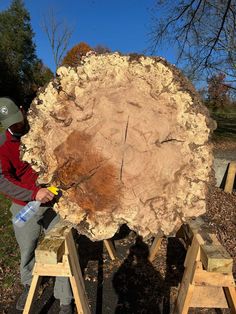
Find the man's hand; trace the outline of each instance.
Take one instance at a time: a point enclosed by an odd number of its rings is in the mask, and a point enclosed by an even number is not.
[[[46,188],[41,188],[37,193],[35,199],[36,201],[40,201],[42,203],[46,203],[50,201],[54,198],[54,194],[51,192]]]

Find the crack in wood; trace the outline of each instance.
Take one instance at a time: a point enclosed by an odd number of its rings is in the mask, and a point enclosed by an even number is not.
[[[126,143],[128,130],[129,122],[129,115],[128,117],[126,125],[125,136],[124,145]]]
[[[130,101],[127,101],[127,103],[138,108],[142,108],[141,104],[140,106],[139,103],[134,102]]]
[[[120,180],[123,184],[122,177],[123,173],[124,159],[124,153],[123,151],[123,155],[121,163],[120,174]],[[126,126],[125,133],[124,144],[125,146],[127,138],[129,123],[129,117],[128,115]]]
[[[162,144],[168,142],[174,141],[179,142],[185,142],[183,140],[173,139],[167,139],[160,142],[160,144]]]
[[[98,169],[102,167],[102,166],[100,163],[99,165],[91,169],[86,173],[88,174],[80,175],[77,181],[70,184],[65,184],[59,179],[60,182],[59,187],[60,188],[64,190],[67,190],[73,187],[74,187],[78,188],[81,183],[83,183],[88,180],[96,174]],[[61,166],[64,167],[70,163],[74,159],[70,158]]]
[[[62,92],[65,93],[68,99],[68,100],[72,100],[74,103],[76,107],[77,107],[82,111],[84,111],[84,108],[76,102],[76,98],[75,95],[69,95],[65,90],[61,89]]]
[[[86,181],[87,181],[97,173],[97,171],[101,166],[102,165],[98,165],[98,166],[93,168],[89,170],[87,174],[83,175],[80,176],[78,181],[75,182],[71,184],[71,187],[74,187],[75,185],[76,188],[79,187],[80,184],[85,182]]]
[[[120,181],[123,182],[122,179],[123,169],[124,159],[124,155],[122,158],[120,172]]]

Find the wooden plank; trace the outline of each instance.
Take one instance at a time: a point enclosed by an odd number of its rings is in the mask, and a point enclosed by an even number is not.
[[[233,189],[234,182],[236,174],[236,161],[232,162],[231,161],[228,169],[228,171],[226,181],[225,188],[224,186],[224,191],[228,193],[232,193]]]
[[[200,259],[200,245],[204,243],[204,242],[200,235],[199,234],[195,234],[194,239],[193,237],[192,243],[190,247],[187,252],[184,264],[185,267],[194,267],[195,261],[199,261]]]
[[[214,308],[228,308],[228,305],[225,297],[224,292],[222,287],[202,286],[194,286],[194,290],[192,298],[190,303],[190,307]]]
[[[199,257],[200,259],[200,247],[199,240],[201,243],[201,238],[196,234],[193,239],[190,247],[187,252],[187,255],[185,261],[185,269],[181,283],[176,303],[175,312],[179,314],[187,314],[190,305],[194,290],[194,286],[191,284],[194,274],[195,267],[195,262]]]
[[[89,314],[91,313],[87,296],[80,266],[78,258],[78,254],[75,245],[72,233],[71,231],[67,236],[66,240],[66,244],[69,254],[69,261],[72,271],[72,275],[70,278],[70,280],[74,296],[77,309],[78,313],[81,314]]]
[[[78,314],[81,314],[88,313],[83,311],[84,303],[85,302],[81,299],[84,298],[80,296],[80,290],[79,285],[76,280],[74,276],[70,277],[71,288],[72,288],[74,298],[76,306],[76,307]]]
[[[202,244],[201,247],[201,260],[203,264],[205,270],[209,272],[231,273],[232,273],[233,265],[233,260],[229,254],[221,244],[217,245],[213,244],[207,245],[209,244]]]
[[[36,262],[40,263],[49,264],[56,264],[62,260],[62,257],[65,251],[65,241],[64,239],[56,238],[44,238],[35,251],[35,258]]]
[[[195,268],[195,273],[193,279],[191,283],[195,285],[210,286],[227,287],[233,287],[235,286],[234,279],[232,274],[226,274],[215,272],[209,272],[205,270],[201,269],[201,265]],[[201,264],[201,261],[197,263]]]
[[[180,297],[182,296],[178,297],[178,301],[179,300],[176,304],[176,307],[174,313],[179,314],[188,314],[188,311],[190,306],[194,291],[194,286],[190,284],[188,284],[185,289],[184,293],[185,295],[183,299]]]
[[[102,241],[104,242],[104,243],[109,255],[111,259],[111,260],[115,260],[116,258],[116,252],[113,244],[111,240],[106,239]]]
[[[225,295],[231,312],[231,314],[236,314],[236,292],[235,287],[225,287],[224,290]]]
[[[32,279],[32,280],[29,292],[25,305],[23,312],[23,314],[27,314],[30,313],[32,304],[34,299],[35,299],[36,293],[36,291],[40,283],[41,279],[38,275],[34,275]]]
[[[232,273],[233,260],[229,254],[217,239],[215,235],[210,233],[211,230],[201,217],[198,219],[190,219],[187,226],[185,226],[185,237],[191,239],[195,233],[199,235],[198,239],[200,240],[201,248],[201,260],[205,268],[207,271],[222,272]]]
[[[221,244],[218,239],[216,235],[217,234],[209,234],[209,236],[211,239],[213,244],[217,245],[221,245]]]
[[[157,236],[156,236],[151,246],[150,250],[150,254],[149,259],[151,263],[155,258],[160,248],[163,237]]]
[[[74,241],[73,234],[70,233],[67,238],[65,248],[69,256],[69,252],[68,241],[70,245],[70,250],[73,249],[73,251],[70,251],[70,257],[72,253],[72,255],[74,263],[73,265],[77,270],[78,275],[83,288],[85,291],[85,286],[83,277],[82,272],[80,267],[79,258],[78,249],[75,244]],[[69,259],[70,269],[72,269],[71,260],[72,259]],[[72,275],[73,277],[73,273],[72,271]]]
[[[51,264],[36,263],[33,272],[33,274],[41,276],[58,276],[67,277],[71,276],[71,271],[68,263],[66,262],[62,263],[58,263],[57,265]]]

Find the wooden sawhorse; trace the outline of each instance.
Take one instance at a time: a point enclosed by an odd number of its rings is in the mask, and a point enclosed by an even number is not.
[[[184,225],[180,231],[180,237],[182,231],[182,238],[187,246],[187,253],[184,264],[185,268],[176,303],[175,313],[182,314],[187,314],[190,307],[217,308],[229,308],[232,314],[236,314],[236,294],[234,278],[232,272],[233,260],[217,239],[215,234],[210,233],[209,228],[202,218],[191,219]]]
[[[69,277],[74,297],[77,310],[79,314],[91,314],[86,293],[82,274],[79,262],[77,249],[76,248],[71,228],[60,222],[46,234],[44,238],[35,251],[35,265],[33,271],[33,277],[28,296],[23,313],[24,314],[29,314],[37,289],[43,276],[55,276]],[[111,259],[113,260],[116,258],[114,246],[110,240],[104,240],[104,243]]]
[[[72,233],[72,229],[60,223],[59,223],[49,232],[38,246],[35,252],[35,265],[33,271],[33,277],[23,314],[27,314],[30,313],[31,307],[33,301],[42,276],[57,276],[68,277],[70,281],[74,297],[77,310],[79,314],[89,314],[91,313],[85,289],[85,287],[78,258],[78,255]]]
[[[187,314],[190,307],[217,308],[230,308],[232,314],[236,314],[236,295],[235,284],[232,272],[233,260],[221,244],[220,244],[215,235],[210,233],[203,219],[198,218],[196,219],[191,219],[185,224],[181,228],[177,235],[177,236],[181,238],[187,250],[187,254],[184,262],[185,269],[179,290],[174,313],[177,314]],[[156,237],[150,250],[150,261],[152,261],[157,253],[161,243],[162,237]]]

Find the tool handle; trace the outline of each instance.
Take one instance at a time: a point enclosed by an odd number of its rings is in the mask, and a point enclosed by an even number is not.
[[[54,186],[50,186],[46,188],[55,195],[58,195],[60,189]]]

